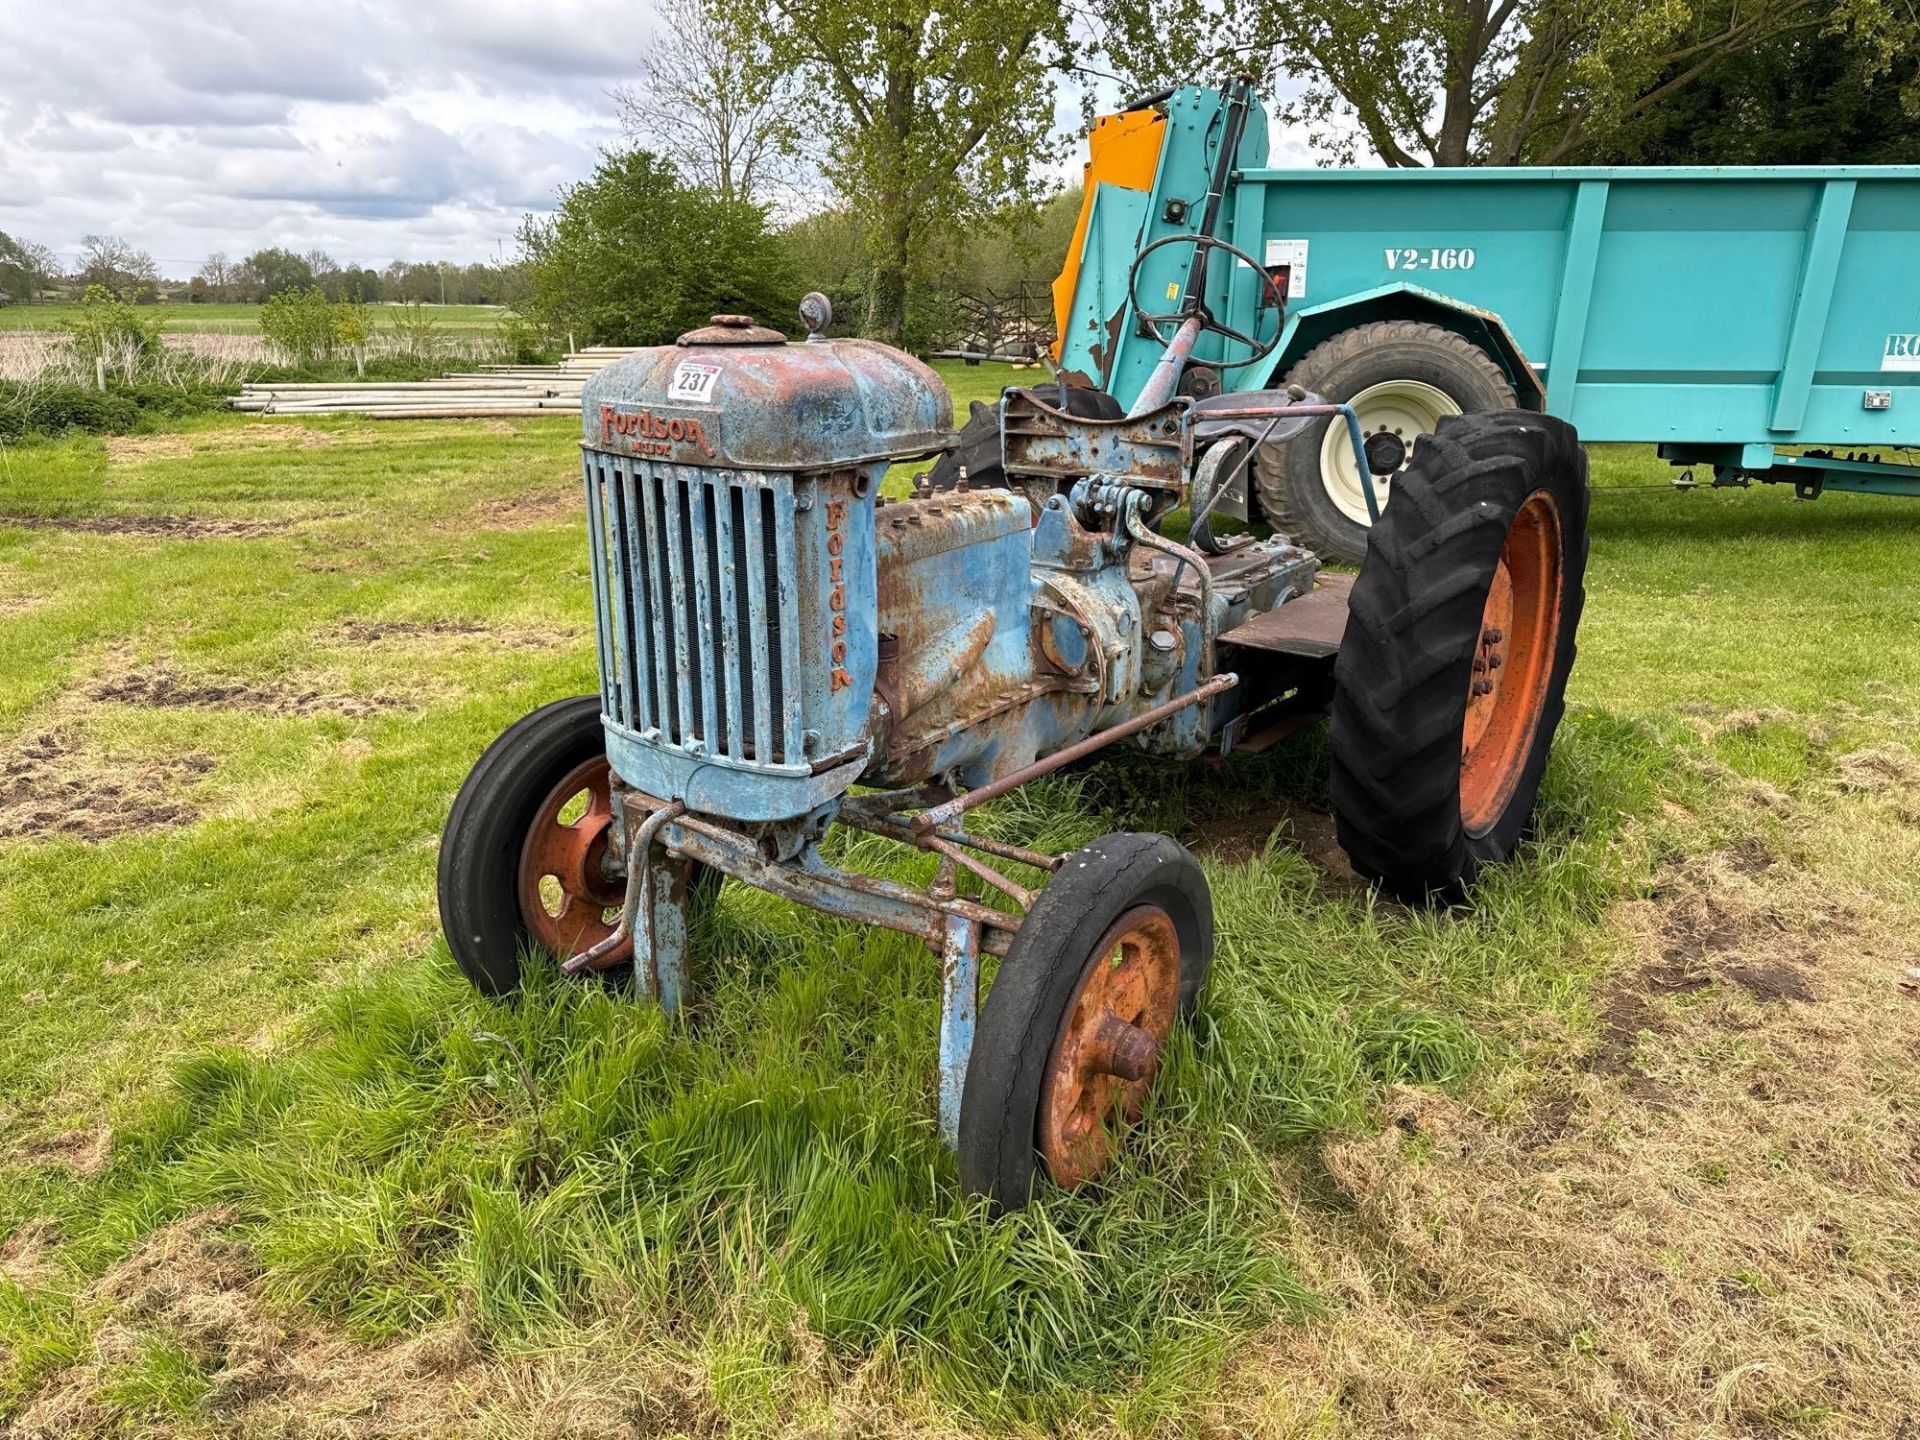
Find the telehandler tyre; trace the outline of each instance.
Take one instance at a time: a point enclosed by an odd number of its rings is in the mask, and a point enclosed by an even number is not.
[[[1392,500],[1400,485],[1417,438],[1431,432],[1442,417],[1515,406],[1515,394],[1499,367],[1474,342],[1436,325],[1398,319],[1358,325],[1316,345],[1292,367],[1285,379],[1332,403],[1354,404],[1382,506]],[[1287,443],[1262,447],[1253,469],[1261,506],[1270,525],[1328,560],[1357,565],[1366,554],[1369,522],[1362,485],[1344,423],[1332,416]]]
[[[488,996],[506,995],[519,987],[524,954],[544,950],[564,959],[611,935],[625,894],[625,881],[608,865],[608,845],[615,837],[599,696],[587,695],[552,702],[515,722],[487,748],[463,784],[444,828],[438,866],[438,895],[443,931],[455,960],[474,986]],[[702,867],[689,868],[689,893],[704,904],[720,878]],[[610,978],[630,976],[630,945]]]
[[[1509,859],[1529,825],[1565,694],[1583,603],[1588,540],[1587,462],[1572,426],[1550,416],[1509,410],[1440,419],[1434,434],[1420,440],[1351,591],[1348,623],[1336,662],[1330,726],[1331,792],[1339,839],[1356,869],[1404,901],[1459,901],[1483,866]]]
[[[1069,1190],[1094,1180],[1106,1169],[1126,1129],[1139,1119],[1172,1027],[1191,1016],[1214,953],[1210,890],[1198,863],[1186,849],[1165,835],[1117,831],[1068,856],[1023,919],[981,1010],[963,1089],[957,1159],[962,1187],[1008,1210],[1026,1205],[1042,1173]]]

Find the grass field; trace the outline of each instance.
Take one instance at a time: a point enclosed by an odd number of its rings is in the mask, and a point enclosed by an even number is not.
[[[569,422],[279,422],[225,416],[130,440],[74,440],[0,453],[0,1414],[31,1435],[1255,1434],[1277,1436],[1897,1436],[1920,1424],[1920,997],[1899,988],[1920,924],[1920,761],[1904,744],[1920,712],[1920,506],[1838,494],[1804,506],[1777,491],[1674,493],[1648,450],[1597,451],[1589,614],[1536,843],[1482,886],[1471,913],[1421,914],[1370,899],[1332,845],[1320,738],[1210,773],[1114,760],[994,806],[998,834],[1061,850],[1111,828],[1165,828],[1202,852],[1219,910],[1220,954],[1199,1022],[1172,1054],[1139,1150],[1110,1187],[992,1222],[963,1203],[933,1127],[937,966],[903,937],[849,928],[729,886],[701,944],[700,1003],[683,1025],[589,988],[546,983],[514,1006],[472,998],[437,939],[432,893],[437,831],[471,759],[511,719],[593,683],[587,572]],[[951,368],[957,401],[997,391],[1005,371]],[[863,840],[863,864],[924,876],[920,858]]]
[[[142,314],[161,318],[164,333],[259,334],[259,304],[206,304],[164,303],[142,309]],[[77,303],[58,302],[0,307],[0,331],[39,330],[68,331],[82,311]],[[426,305],[423,312],[449,330],[492,330],[506,313],[502,307],[473,305]],[[375,305],[370,307],[376,325],[396,307]]]

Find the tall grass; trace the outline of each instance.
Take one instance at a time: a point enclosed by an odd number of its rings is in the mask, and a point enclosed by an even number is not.
[[[117,1139],[114,1168],[91,1237],[98,1261],[157,1223],[216,1204],[234,1207],[275,1293],[375,1338],[460,1320],[494,1343],[533,1343],[550,1331],[616,1321],[643,1334],[696,1339],[745,1410],[791,1366],[794,1334],[816,1336],[843,1365],[879,1364],[988,1425],[1095,1422],[1124,1396],[1129,1427],[1185,1413],[1236,1337],[1275,1316],[1309,1314],[1321,1304],[1289,1271],[1275,1167],[1299,1140],[1360,1124],[1385,1085],[1450,1082],[1523,1043],[1532,1018],[1582,968],[1592,920],[1644,871],[1622,823],[1652,803],[1658,750],[1634,727],[1583,714],[1572,721],[1548,790],[1543,837],[1526,862],[1488,882],[1472,914],[1410,912],[1326,890],[1297,852],[1277,846],[1245,864],[1212,867],[1220,929],[1216,976],[1196,1026],[1176,1040],[1138,1145],[1105,1187],[993,1220],[961,1195],[934,1126],[933,1068],[938,968],[912,939],[835,922],[731,885],[699,941],[701,1001],[679,1022],[604,991],[541,977],[513,1004],[488,1004],[471,995],[443,952],[340,991],[294,1041],[271,1055],[226,1048],[197,1056]],[[1030,788],[990,821],[1004,837],[1060,849],[1110,829],[1272,801],[1318,767],[1283,757],[1206,779],[1140,762]],[[924,881],[926,859],[866,836],[845,843],[842,861]]]

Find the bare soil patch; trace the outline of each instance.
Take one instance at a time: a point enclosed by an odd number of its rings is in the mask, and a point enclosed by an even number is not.
[[[288,528],[283,521],[237,521],[188,516],[145,515],[75,516],[42,516],[0,515],[0,526],[88,534],[137,536],[180,539],[251,538],[278,532]]]
[[[437,619],[430,621],[404,621],[348,620],[329,632],[330,638],[359,645],[393,642],[420,644],[482,640],[490,644],[518,648],[550,648],[566,643],[572,636],[520,627],[493,627],[473,622]]]
[[[82,1303],[106,1311],[89,1356],[49,1377],[15,1417],[15,1433],[56,1440],[129,1431],[150,1436],[218,1434],[339,1437],[344,1440],[499,1433],[503,1431],[578,1439],[717,1433],[710,1404],[695,1379],[662,1355],[654,1364],[605,1364],[606,1350],[571,1358],[486,1356],[463,1329],[451,1328],[392,1344],[356,1344],[267,1301],[259,1292],[254,1256],[232,1230],[233,1215],[216,1209],[157,1230],[85,1292]],[[207,1385],[191,1417],[128,1410],[118,1384],[158,1344],[184,1352]]]
[[[247,710],[286,716],[336,715],[359,717],[402,708],[405,702],[386,696],[363,696],[273,684],[193,682],[185,679],[169,668],[161,667],[128,673],[101,683],[88,692],[93,700],[156,708],[201,708]]]
[[[526,529],[563,520],[573,520],[584,514],[584,497],[578,479],[570,479],[565,487],[490,501],[481,506],[471,520],[446,528],[508,530]]]
[[[36,1218],[20,1226],[0,1246],[0,1272],[22,1289],[41,1288],[60,1273],[56,1257],[60,1236],[57,1228],[51,1221]]]
[[[96,842],[130,832],[185,825],[199,818],[196,807],[176,794],[182,785],[216,768],[214,758],[198,753],[120,763],[87,753],[59,733],[47,732],[22,742],[13,753],[0,758],[0,839],[21,836],[36,838],[67,837]]]
[[[1297,851],[1331,884],[1343,889],[1364,887],[1365,882],[1352,868],[1337,838],[1333,815],[1302,800],[1284,798],[1265,803],[1243,815],[1209,818],[1193,844],[1198,853],[1232,863],[1243,862],[1262,854],[1271,838]]]
[[[28,1143],[21,1150],[21,1157],[30,1163],[54,1164],[62,1166],[81,1176],[92,1176],[103,1172],[110,1162],[112,1150],[111,1131],[103,1128],[89,1131],[74,1131]]]
[[[1900,742],[1888,741],[1867,746],[1838,757],[1835,763],[1835,781],[1843,791],[1896,798],[1906,797],[1920,787],[1920,757]]]

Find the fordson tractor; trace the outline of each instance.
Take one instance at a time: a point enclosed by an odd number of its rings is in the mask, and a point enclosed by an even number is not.
[[[1354,412],[1295,389],[1196,396],[1181,380],[1200,355],[1214,368],[1256,360],[1272,347],[1286,300],[1269,271],[1212,234],[1248,93],[1241,89],[1214,144],[1220,157],[1194,233],[1146,246],[1133,265],[1128,323],[1163,342],[1158,368],[1128,411],[1071,378],[1004,393],[990,465],[955,465],[952,404],[941,378],[906,353],[863,339],[828,339],[825,300],[808,296],[803,341],[732,315],[605,368],[585,389],[583,455],[601,692],[548,704],[512,726],[481,756],[451,810],[438,869],[441,916],[454,958],[484,993],[512,992],[529,964],[630,975],[639,994],[673,1012],[688,999],[689,912],[723,876],[837,916],[922,937],[942,968],[937,1112],[964,1187],[1006,1208],[1026,1203],[1042,1180],[1068,1189],[1098,1178],[1141,1113],[1171,1030],[1195,1009],[1214,950],[1209,886],[1197,859],[1167,835],[1116,832],[1063,857],[1004,842],[969,825],[970,812],[1028,781],[1118,745],[1183,765],[1210,753],[1256,752],[1330,713],[1331,792],[1340,840],[1360,873],[1409,902],[1460,902],[1481,867],[1509,858],[1528,823],[1562,705],[1582,604],[1588,504],[1584,455],[1564,422],[1518,409],[1443,419],[1397,475],[1357,578],[1331,573],[1284,534],[1216,535],[1210,513],[1257,448],[1281,445],[1332,417],[1361,449]],[[919,886],[839,868],[822,845],[834,825],[882,836],[935,857],[931,882]],[[1223,326],[1212,305],[1227,281],[1252,276],[1264,289],[1260,334]],[[903,499],[881,494],[891,466],[944,457]],[[982,962],[999,961],[982,1000]]]

